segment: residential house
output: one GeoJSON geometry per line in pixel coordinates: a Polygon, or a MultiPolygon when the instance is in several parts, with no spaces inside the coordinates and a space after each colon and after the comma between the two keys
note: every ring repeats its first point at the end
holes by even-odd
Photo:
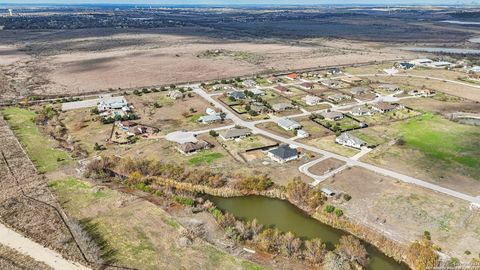
{"type": "Polygon", "coordinates": [[[177,90],[170,90],[167,95],[170,98],[174,100],[181,99],[185,96],[184,95],[181,91],[177,90]]]}
{"type": "Polygon", "coordinates": [[[129,111],[128,103],[124,97],[122,96],[118,96],[114,97],[110,96],[103,96],[105,97],[100,97],[100,98],[97,104],[97,108],[99,112],[103,112],[109,110],[121,109],[124,111],[129,111]]]}
{"type": "Polygon", "coordinates": [[[343,73],[342,72],[342,70],[338,68],[330,68],[327,70],[327,74],[331,75],[335,75],[343,73]]]}
{"type": "Polygon", "coordinates": [[[267,81],[272,84],[275,83],[279,82],[280,81],[278,77],[273,76],[269,76],[271,77],[266,78],[267,81]]]}
{"type": "Polygon", "coordinates": [[[355,136],[347,132],[345,132],[335,138],[336,143],[346,146],[354,148],[361,149],[362,146],[366,143],[355,136]]]}
{"type": "Polygon", "coordinates": [[[256,97],[265,95],[265,91],[258,88],[254,88],[250,90],[249,90],[253,95],[254,96],[256,97]]]}
{"type": "Polygon", "coordinates": [[[391,92],[395,92],[400,90],[400,87],[396,85],[392,84],[382,84],[378,86],[380,87],[379,88],[384,90],[387,91],[391,92]]]}
{"type": "Polygon", "coordinates": [[[298,129],[297,131],[296,129],[296,133],[297,137],[302,138],[306,138],[310,136],[310,134],[306,131],[302,129],[298,129]]]}
{"type": "Polygon", "coordinates": [[[407,62],[400,62],[399,64],[398,62],[398,67],[405,70],[414,68],[415,66],[414,64],[407,62]]]}
{"type": "Polygon", "coordinates": [[[235,99],[235,100],[244,99],[246,98],[246,96],[244,92],[245,91],[233,91],[229,93],[228,92],[228,97],[235,99]]]}
{"type": "Polygon", "coordinates": [[[215,84],[217,85],[213,85],[212,89],[216,91],[224,90],[227,91],[234,91],[235,89],[234,87],[228,84],[215,84]]]}
{"type": "Polygon", "coordinates": [[[427,97],[430,96],[434,96],[436,94],[435,90],[427,89],[422,89],[418,90],[416,89],[408,92],[409,95],[416,96],[423,96],[427,97]]]}
{"type": "Polygon", "coordinates": [[[344,117],[343,113],[335,111],[327,111],[320,114],[327,120],[331,121],[335,121],[343,119],[344,117]]]}
{"type": "Polygon", "coordinates": [[[319,104],[322,100],[320,97],[312,95],[308,95],[302,98],[302,99],[307,105],[312,106],[319,104]]]}
{"type": "Polygon", "coordinates": [[[470,68],[469,67],[468,72],[473,73],[480,73],[480,66],[474,66],[470,68]]]}
{"type": "Polygon", "coordinates": [[[341,80],[349,84],[357,84],[362,82],[362,79],[356,76],[350,76],[346,77],[343,77],[341,80]]]}
{"type": "Polygon", "coordinates": [[[385,102],[378,102],[372,106],[373,109],[382,113],[385,113],[397,109],[398,105],[385,102]]]}
{"type": "Polygon", "coordinates": [[[271,111],[268,107],[263,104],[259,102],[255,102],[250,104],[250,110],[253,111],[258,114],[267,114],[271,112],[271,111]]]}
{"type": "Polygon", "coordinates": [[[426,66],[434,62],[430,59],[416,59],[409,62],[409,63],[414,65],[415,66],[426,66]]]}
{"type": "Polygon", "coordinates": [[[365,87],[353,87],[350,91],[351,94],[356,95],[360,95],[368,93],[370,90],[369,88],[365,87]]]}
{"type": "Polygon", "coordinates": [[[277,103],[272,105],[272,109],[276,112],[280,112],[293,109],[294,108],[296,107],[289,103],[277,103]]]}
{"type": "Polygon", "coordinates": [[[277,121],[277,125],[284,129],[285,130],[289,131],[292,130],[300,129],[302,126],[297,122],[291,119],[287,118],[282,118],[277,121]]]}
{"type": "Polygon", "coordinates": [[[252,133],[250,129],[244,128],[232,128],[220,133],[219,137],[220,136],[223,140],[232,140],[246,137],[251,135],[252,133]]]}
{"type": "Polygon", "coordinates": [[[325,188],[321,188],[320,191],[326,195],[326,196],[331,197],[335,195],[335,192],[329,189],[324,187],[325,188]]]}
{"type": "Polygon", "coordinates": [[[206,110],[206,114],[209,115],[214,115],[218,114],[216,110],[211,108],[207,108],[206,110]]]}
{"type": "Polygon", "coordinates": [[[308,82],[304,82],[300,84],[300,86],[306,89],[309,89],[310,90],[314,88],[314,83],[308,82]]]}
{"type": "Polygon", "coordinates": [[[427,65],[429,67],[435,68],[438,69],[445,68],[449,68],[453,66],[453,64],[449,62],[443,61],[437,61],[433,62],[427,65]]]}
{"type": "Polygon", "coordinates": [[[289,91],[290,90],[286,87],[281,85],[278,85],[274,87],[274,89],[280,92],[284,93],[288,93],[289,91]]]}
{"type": "Polygon", "coordinates": [[[336,80],[328,79],[326,80],[324,80],[320,81],[321,84],[328,87],[333,88],[339,87],[338,86],[342,83],[336,80]]]}
{"type": "Polygon", "coordinates": [[[330,100],[334,102],[340,102],[346,100],[351,100],[352,98],[353,97],[343,94],[333,94],[335,95],[331,95],[327,97],[330,100]]]}
{"type": "Polygon", "coordinates": [[[294,160],[298,159],[299,155],[299,152],[295,149],[291,148],[288,144],[283,144],[267,152],[267,156],[271,158],[273,160],[279,163],[285,163],[294,160]]]}
{"type": "Polygon", "coordinates": [[[350,112],[353,116],[368,116],[373,115],[373,111],[368,108],[364,106],[358,106],[353,108],[352,108],[350,112]]]}
{"type": "Polygon", "coordinates": [[[215,114],[213,115],[208,115],[202,116],[198,119],[198,123],[199,122],[203,124],[209,124],[217,122],[219,122],[223,121],[223,119],[220,114],[215,114]]]}
{"type": "Polygon", "coordinates": [[[246,81],[245,79],[242,83],[245,87],[249,88],[253,88],[257,86],[257,84],[254,80],[248,79],[246,81]]]}
{"type": "Polygon", "coordinates": [[[190,155],[195,153],[198,151],[211,148],[213,147],[213,145],[206,141],[205,141],[201,140],[203,141],[193,142],[189,142],[181,144],[179,144],[176,146],[177,150],[186,155],[190,155]]]}
{"type": "Polygon", "coordinates": [[[292,73],[285,76],[287,79],[293,80],[296,80],[298,78],[298,74],[294,73],[292,73]]]}

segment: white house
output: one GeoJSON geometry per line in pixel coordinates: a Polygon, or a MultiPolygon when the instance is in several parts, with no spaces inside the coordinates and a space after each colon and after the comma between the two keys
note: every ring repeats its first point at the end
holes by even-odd
{"type": "Polygon", "coordinates": [[[302,98],[302,99],[307,105],[312,106],[316,105],[320,103],[322,99],[320,97],[312,95],[308,95],[302,98]]]}
{"type": "Polygon", "coordinates": [[[183,98],[184,96],[182,92],[178,90],[171,90],[170,92],[169,90],[168,97],[171,99],[175,100],[183,98]]]}
{"type": "Polygon", "coordinates": [[[232,128],[220,133],[219,137],[220,136],[223,140],[231,140],[243,138],[251,135],[251,130],[250,130],[246,128],[232,128]]]}
{"type": "Polygon", "coordinates": [[[306,138],[310,136],[310,134],[306,131],[302,129],[298,129],[296,132],[297,137],[302,138],[306,138]]]}
{"type": "Polygon", "coordinates": [[[341,145],[355,148],[360,149],[364,144],[365,146],[365,142],[347,132],[344,132],[335,139],[336,143],[341,144],[341,145]]]}
{"type": "Polygon", "coordinates": [[[277,121],[278,126],[279,126],[285,130],[289,131],[292,130],[300,129],[302,126],[297,122],[288,118],[282,118],[277,121]]]}
{"type": "Polygon", "coordinates": [[[284,144],[277,147],[267,152],[267,156],[271,158],[273,160],[279,163],[285,163],[294,160],[298,159],[299,155],[299,154],[297,150],[292,148],[291,149],[289,145],[284,144]]]}
{"type": "Polygon", "coordinates": [[[434,60],[428,59],[416,59],[411,61],[410,62],[410,63],[416,66],[426,66],[434,62],[432,61],[434,60]]]}
{"type": "Polygon", "coordinates": [[[427,65],[429,67],[441,69],[439,68],[449,68],[453,66],[453,64],[449,62],[443,61],[437,61],[433,62],[427,65]]]}
{"type": "Polygon", "coordinates": [[[350,112],[353,116],[369,116],[373,115],[373,111],[364,106],[358,106],[353,108],[352,108],[350,112]]]}
{"type": "Polygon", "coordinates": [[[202,116],[198,119],[198,123],[199,122],[203,124],[208,124],[222,121],[223,119],[219,114],[215,114],[213,115],[208,115],[202,116]]]}
{"type": "Polygon", "coordinates": [[[109,96],[105,96],[107,97],[101,97],[98,102],[97,104],[97,108],[99,112],[103,112],[109,110],[115,109],[119,109],[128,108],[128,110],[124,109],[124,111],[129,111],[128,104],[127,100],[122,96],[113,97],[109,96]]]}

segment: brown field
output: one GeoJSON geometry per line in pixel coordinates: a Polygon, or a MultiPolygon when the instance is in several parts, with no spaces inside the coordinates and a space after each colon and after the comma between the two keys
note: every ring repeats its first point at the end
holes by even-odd
{"type": "Polygon", "coordinates": [[[429,231],[435,244],[448,254],[466,261],[476,258],[480,251],[480,246],[476,243],[480,242],[480,212],[476,210],[469,210],[469,205],[465,202],[415,186],[397,181],[393,179],[376,174],[363,169],[354,167],[346,170],[325,181],[323,185],[330,187],[334,190],[345,192],[353,197],[350,201],[341,203],[340,207],[353,219],[379,231],[386,233],[391,237],[405,243],[419,239],[423,236],[424,231],[429,231]],[[465,255],[466,249],[470,251],[471,255],[465,255]]]}
{"type": "MultiPolygon", "coordinates": [[[[245,40],[224,40],[212,36],[209,28],[193,28],[186,27],[164,29],[127,31],[116,29],[95,29],[60,31],[21,32],[22,39],[18,40],[18,33],[2,31],[3,41],[16,44],[18,49],[27,50],[31,57],[13,64],[9,62],[14,67],[34,65],[34,70],[28,71],[24,68],[22,72],[30,74],[35,73],[46,81],[31,85],[26,93],[3,93],[2,97],[11,97],[15,94],[77,94],[101,90],[157,85],[251,75],[268,70],[281,70],[356,63],[397,59],[409,53],[383,48],[377,43],[358,43],[351,45],[343,41],[327,41],[323,39],[308,39],[297,45],[279,41],[245,40]],[[196,57],[206,51],[221,49],[235,52],[243,57],[196,57]]],[[[16,50],[8,49],[2,53],[10,58],[20,54],[16,50]]]]}
{"type": "Polygon", "coordinates": [[[317,175],[322,175],[328,172],[336,169],[344,165],[346,163],[342,161],[333,158],[329,158],[327,159],[322,161],[316,164],[309,169],[310,172],[317,175]]]}

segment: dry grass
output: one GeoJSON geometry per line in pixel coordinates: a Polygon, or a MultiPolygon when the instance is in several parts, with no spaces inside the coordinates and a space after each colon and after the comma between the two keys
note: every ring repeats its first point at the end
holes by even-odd
{"type": "Polygon", "coordinates": [[[54,269],[47,265],[42,262],[37,261],[34,259],[15,250],[3,245],[0,245],[0,268],[6,270],[52,270],[54,269]]]}

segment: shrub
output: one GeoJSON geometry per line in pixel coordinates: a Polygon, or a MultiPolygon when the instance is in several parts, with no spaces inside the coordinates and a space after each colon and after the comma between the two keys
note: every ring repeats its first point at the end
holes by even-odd
{"type": "Polygon", "coordinates": [[[214,137],[218,137],[220,135],[214,130],[210,130],[209,133],[210,136],[214,137]]]}
{"type": "Polygon", "coordinates": [[[324,212],[331,213],[335,211],[335,207],[331,205],[325,205],[324,210],[326,211],[324,212]]]}
{"type": "Polygon", "coordinates": [[[272,186],[273,184],[272,180],[266,175],[262,175],[258,176],[253,176],[247,177],[241,180],[237,183],[237,187],[242,190],[250,190],[261,191],[266,190],[272,186]]]}
{"type": "Polygon", "coordinates": [[[352,197],[348,194],[345,193],[343,196],[343,197],[346,201],[350,201],[352,197]]]}
{"type": "Polygon", "coordinates": [[[343,211],[342,210],[337,208],[336,210],[335,208],[335,214],[337,217],[341,217],[343,215],[343,211]]]}
{"type": "Polygon", "coordinates": [[[173,196],[173,199],[177,202],[181,204],[189,206],[193,206],[194,202],[195,201],[191,198],[181,196],[177,195],[173,196]]]}

